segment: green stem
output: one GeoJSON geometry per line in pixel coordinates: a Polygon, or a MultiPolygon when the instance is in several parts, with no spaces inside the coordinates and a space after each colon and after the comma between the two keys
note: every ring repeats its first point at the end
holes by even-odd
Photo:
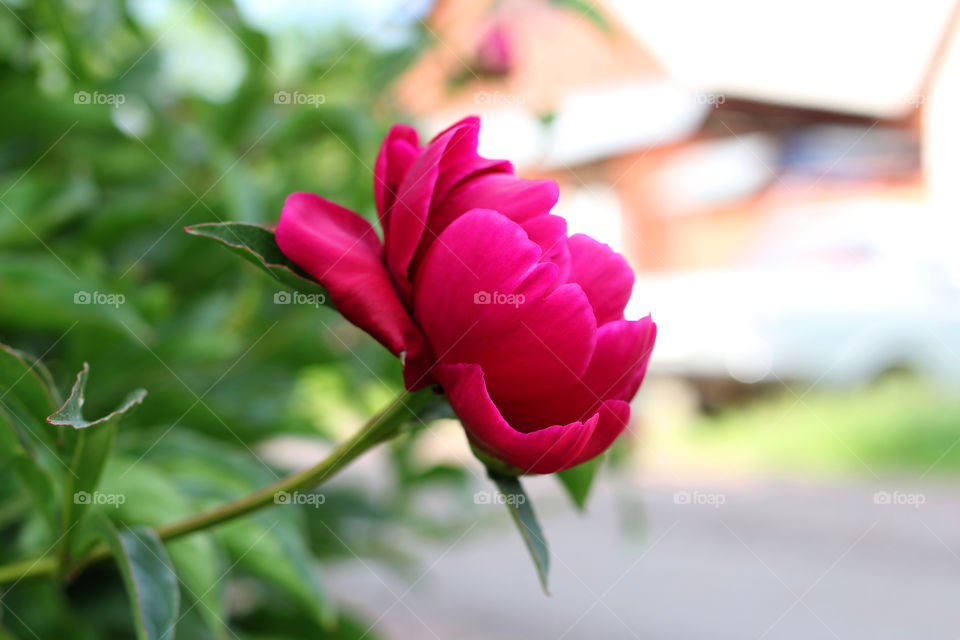
{"type": "MultiPolygon", "coordinates": [[[[301,472],[290,475],[250,494],[175,522],[154,527],[158,537],[163,540],[170,540],[212,527],[253,512],[276,503],[276,494],[307,490],[322,483],[372,447],[397,435],[403,425],[436,399],[428,389],[413,393],[405,392],[398,396],[390,406],[366,423],[360,431],[337,447],[329,456],[316,465],[301,472]]],[[[23,561],[0,567],[0,584],[17,581],[23,578],[56,575],[58,564],[56,558],[48,556],[23,561]]],[[[108,548],[101,544],[96,547],[74,567],[69,577],[74,577],[91,564],[104,560],[110,555],[108,548]]]]}
{"type": "Polygon", "coordinates": [[[77,436],[74,452],[69,470],[64,479],[61,513],[61,524],[58,553],[57,572],[60,578],[65,577],[70,564],[71,536],[72,528],[71,524],[74,505],[75,474],[73,470],[78,468],[79,462],[82,458],[86,441],[86,431],[80,430],[77,436]]]}
{"type": "Polygon", "coordinates": [[[17,582],[22,579],[40,576],[47,576],[56,574],[58,566],[57,558],[53,556],[42,557],[25,560],[2,566],[0,566],[0,584],[13,582],[17,582]]]}

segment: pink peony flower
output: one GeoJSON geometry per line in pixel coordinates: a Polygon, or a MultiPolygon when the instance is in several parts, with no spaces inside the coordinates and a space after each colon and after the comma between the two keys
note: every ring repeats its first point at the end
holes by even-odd
{"type": "Polygon", "coordinates": [[[582,233],[568,238],[564,219],[549,213],[559,196],[555,182],[525,179],[515,176],[509,162],[482,158],[476,153],[479,120],[472,116],[449,128],[422,147],[413,128],[397,124],[386,137],[376,163],[374,192],[385,241],[382,245],[372,226],[357,214],[311,193],[293,193],[286,201],[275,235],[282,252],[323,284],[343,315],[402,358],[407,389],[439,383],[463,424],[473,449],[488,462],[499,461],[527,473],[552,473],[583,463],[607,449],[628,424],[629,403],[642,381],[657,332],[650,317],[630,322],[622,317],[635,277],[622,256],[582,233]]]}

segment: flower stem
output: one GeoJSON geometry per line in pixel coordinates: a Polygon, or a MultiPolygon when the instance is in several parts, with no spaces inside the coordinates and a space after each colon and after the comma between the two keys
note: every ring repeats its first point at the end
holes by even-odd
{"type": "MultiPolygon", "coordinates": [[[[281,493],[306,490],[321,484],[369,449],[396,436],[402,427],[437,398],[428,389],[415,392],[405,392],[399,395],[390,406],[366,423],[362,429],[341,444],[326,458],[314,466],[283,478],[250,494],[180,520],[153,528],[161,540],[170,540],[215,526],[277,503],[276,496],[281,493]]],[[[56,575],[58,564],[55,557],[45,556],[0,566],[0,583],[15,582],[28,577],[56,575]]],[[[106,545],[101,544],[89,552],[72,570],[69,577],[73,578],[90,565],[105,559],[111,555],[106,545]]]]}

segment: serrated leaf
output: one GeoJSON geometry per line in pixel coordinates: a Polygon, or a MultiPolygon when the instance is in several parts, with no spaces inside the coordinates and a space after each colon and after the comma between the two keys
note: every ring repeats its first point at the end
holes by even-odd
{"type": "Polygon", "coordinates": [[[511,516],[518,528],[534,563],[538,577],[544,592],[548,594],[549,551],[547,543],[533,509],[532,504],[522,486],[518,477],[504,475],[488,469],[488,475],[494,481],[503,497],[511,516]]]}
{"type": "Polygon", "coordinates": [[[578,509],[583,511],[594,479],[601,462],[603,456],[598,456],[586,462],[555,474],[578,509]]]}
{"type": "Polygon", "coordinates": [[[227,248],[268,273],[275,279],[290,288],[306,294],[326,294],[325,289],[308,274],[284,255],[276,243],[274,231],[267,227],[250,223],[232,222],[206,223],[186,227],[185,231],[194,236],[210,238],[224,244],[227,248]]]}
{"type": "Polygon", "coordinates": [[[48,422],[53,425],[68,426],[78,429],[86,429],[95,425],[108,423],[119,417],[133,406],[141,403],[147,392],[143,389],[138,389],[130,393],[124,400],[118,408],[105,416],[91,421],[85,419],[82,414],[85,387],[89,373],[89,363],[84,363],[82,370],[77,374],[77,378],[69,396],[61,408],[47,418],[48,422]]]}
{"type": "Polygon", "coordinates": [[[95,519],[101,538],[109,548],[120,570],[130,602],[134,625],[138,640],[171,640],[174,636],[174,630],[179,610],[179,593],[178,582],[169,557],[160,540],[152,529],[141,527],[130,529],[118,529],[104,513],[98,513],[95,519]]]}
{"type": "Polygon", "coordinates": [[[117,422],[121,416],[133,406],[141,403],[147,392],[142,389],[132,392],[117,409],[101,418],[90,420],[83,418],[84,391],[89,372],[88,364],[84,363],[69,396],[61,408],[46,419],[50,424],[72,427],[76,436],[69,470],[65,477],[61,523],[61,571],[65,571],[70,560],[72,532],[90,505],[112,447],[117,422]]]}

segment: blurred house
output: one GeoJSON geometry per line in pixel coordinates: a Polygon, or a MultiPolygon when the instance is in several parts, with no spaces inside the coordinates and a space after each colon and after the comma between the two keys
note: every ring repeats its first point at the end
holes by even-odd
{"type": "Polygon", "coordinates": [[[945,238],[956,237],[958,124],[960,109],[960,51],[956,0],[935,0],[907,7],[821,0],[798,4],[789,23],[783,9],[758,0],[647,2],[609,0],[605,2],[489,1],[439,0],[426,23],[436,40],[395,87],[398,104],[435,132],[468,112],[484,116],[480,148],[486,155],[511,158],[524,175],[554,178],[561,186],[560,212],[573,232],[584,231],[622,251],[641,274],[635,313],[652,309],[670,330],[662,332],[653,368],[685,375],[734,378],[748,382],[789,377],[849,384],[901,365],[960,376],[941,361],[960,344],[960,278],[960,263],[945,238]],[[949,345],[912,340],[927,332],[950,337],[949,345]],[[883,317],[893,318],[889,331],[868,332],[883,317]],[[898,286],[871,286],[895,272],[898,286]],[[794,322],[799,310],[814,313],[808,324],[794,322]],[[915,313],[910,319],[894,312],[905,305],[915,313]],[[838,366],[833,357],[849,351],[851,356],[838,366]],[[692,270],[701,275],[670,276],[692,270]]]}

